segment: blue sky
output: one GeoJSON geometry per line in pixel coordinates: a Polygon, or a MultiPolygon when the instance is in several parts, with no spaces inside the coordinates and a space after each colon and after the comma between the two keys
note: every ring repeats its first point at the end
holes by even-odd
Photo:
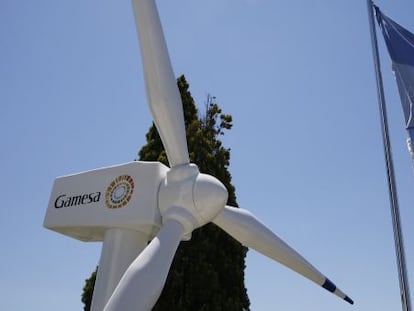
{"type": "MultiPolygon", "coordinates": [[[[231,169],[239,205],[250,210],[309,260],[355,300],[355,306],[351,306],[276,263],[253,251],[247,256],[246,283],[253,311],[281,310],[400,310],[400,301],[374,73],[365,1],[281,1],[257,0],[159,1],[158,5],[175,73],[186,75],[193,95],[201,108],[208,94],[215,95],[224,112],[232,114],[235,126],[222,140],[232,150],[231,169]]],[[[92,1],[0,0],[0,129],[2,133],[0,193],[2,197],[0,234],[3,238],[0,271],[0,310],[82,310],[80,295],[85,280],[98,263],[101,247],[100,243],[84,243],[44,229],[42,225],[54,177],[133,160],[144,141],[151,118],[146,102],[140,56],[130,1],[92,1]]],[[[383,41],[379,36],[382,64],[411,288],[414,288],[414,174],[405,143],[406,137],[398,94],[383,41]]],[[[385,13],[414,32],[414,1],[376,1],[385,13]]]]}

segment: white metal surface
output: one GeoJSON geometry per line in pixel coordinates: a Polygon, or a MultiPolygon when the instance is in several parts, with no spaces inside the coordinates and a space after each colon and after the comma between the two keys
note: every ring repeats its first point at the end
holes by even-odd
{"type": "Polygon", "coordinates": [[[127,229],[112,228],[106,231],[102,249],[93,295],[91,310],[94,311],[101,311],[104,307],[115,289],[124,273],[130,265],[147,245],[149,240],[149,236],[141,232],[127,229]]]}
{"type": "Polygon", "coordinates": [[[182,105],[180,96],[175,76],[173,72],[159,17],[154,0],[133,0],[133,5],[137,30],[139,37],[148,101],[153,117],[167,154],[170,165],[172,167],[177,165],[189,163],[182,105]]]}
{"type": "Polygon", "coordinates": [[[161,218],[157,206],[158,186],[165,176],[168,168],[161,163],[153,162],[132,162],[124,164],[103,168],[68,176],[59,177],[55,180],[43,226],[69,236],[85,241],[102,241],[106,230],[110,228],[123,228],[140,231],[153,236],[158,230],[161,224],[161,218]]]}
{"type": "Polygon", "coordinates": [[[223,184],[215,178],[209,175],[204,174],[200,174],[197,166],[192,164],[174,167],[168,171],[166,178],[160,185],[159,196],[159,208],[163,221],[170,219],[174,219],[181,223],[185,230],[185,235],[189,236],[193,230],[211,221],[224,207],[226,203],[228,195],[227,191],[223,184]]]}
{"type": "Polygon", "coordinates": [[[145,311],[150,310],[157,300],[161,292],[167,277],[169,269],[184,231],[182,225],[174,220],[169,220],[164,225],[158,234],[138,257],[130,266],[122,278],[104,310],[107,311],[145,311]]]}
{"type": "Polygon", "coordinates": [[[193,164],[174,166],[167,174],[160,186],[159,195],[159,207],[162,218],[163,225],[157,235],[126,271],[124,275],[105,309],[109,311],[122,310],[150,310],[157,300],[162,290],[176,250],[181,239],[188,238],[193,230],[211,221],[224,207],[227,200],[227,191],[220,181],[211,176],[199,173],[197,166],[193,164]]]}
{"type": "MultiPolygon", "coordinates": [[[[245,246],[253,249],[284,265],[289,268],[321,286],[324,284],[327,278],[296,251],[287,244],[268,228],[250,212],[244,209],[227,206],[213,221],[217,225],[245,246]]],[[[346,295],[336,287],[334,294],[345,300],[346,295]]]]}

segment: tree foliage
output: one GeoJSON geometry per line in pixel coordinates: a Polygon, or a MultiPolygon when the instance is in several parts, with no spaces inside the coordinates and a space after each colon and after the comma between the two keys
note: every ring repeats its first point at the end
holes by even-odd
{"type": "Polygon", "coordinates": [[[91,307],[93,290],[95,285],[96,275],[97,271],[97,267],[89,278],[85,280],[85,284],[83,288],[83,291],[81,299],[84,305],[84,311],[89,311],[91,307]]]}
{"type": "MultiPolygon", "coordinates": [[[[236,311],[249,310],[249,301],[244,284],[244,278],[245,258],[247,249],[213,224],[208,224],[194,231],[190,241],[180,243],[171,268],[163,291],[152,311],[236,311]]],[[[232,127],[232,116],[222,112],[214,97],[208,96],[204,113],[199,115],[197,108],[189,90],[189,86],[184,76],[180,76],[177,81],[183,104],[186,130],[190,161],[198,165],[200,171],[215,176],[225,185],[229,193],[228,204],[237,207],[235,189],[231,182],[231,175],[228,169],[230,162],[230,149],[224,147],[219,137],[232,127]]],[[[168,166],[168,160],[156,128],[153,123],[146,135],[147,142],[140,151],[138,159],[144,161],[160,161],[168,166]]]]}

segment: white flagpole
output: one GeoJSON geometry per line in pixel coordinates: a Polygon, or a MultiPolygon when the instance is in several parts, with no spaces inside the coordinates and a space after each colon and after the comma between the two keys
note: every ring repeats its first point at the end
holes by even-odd
{"type": "Polygon", "coordinates": [[[378,96],[382,133],[387,173],[390,203],[395,244],[398,270],[402,307],[403,311],[411,311],[411,306],[409,288],[405,260],[403,238],[401,231],[400,217],[395,179],[390,141],[388,128],[388,124],[385,101],[383,86],[378,49],[373,10],[373,0],[367,0],[371,38],[374,61],[376,77],[378,96]]]}

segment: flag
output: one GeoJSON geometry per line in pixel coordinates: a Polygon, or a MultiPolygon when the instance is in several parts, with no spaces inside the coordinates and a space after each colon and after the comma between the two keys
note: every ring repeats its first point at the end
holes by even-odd
{"type": "Polygon", "coordinates": [[[408,149],[411,155],[411,158],[414,163],[414,85],[414,34],[409,31],[382,13],[378,7],[374,6],[375,10],[375,14],[383,34],[388,51],[392,60],[392,68],[394,72],[401,100],[405,121],[406,128],[408,137],[407,142],[408,149]]]}

